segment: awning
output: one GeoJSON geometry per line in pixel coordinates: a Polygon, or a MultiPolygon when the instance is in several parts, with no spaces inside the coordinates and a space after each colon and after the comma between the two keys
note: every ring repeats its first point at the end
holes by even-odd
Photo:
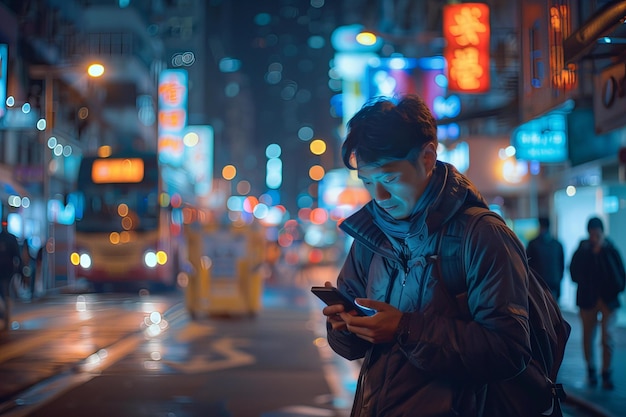
{"type": "Polygon", "coordinates": [[[11,171],[5,167],[0,166],[0,201],[5,205],[8,201],[9,197],[14,196],[25,197],[30,195],[25,188],[20,184],[12,178],[11,171]]]}
{"type": "Polygon", "coordinates": [[[0,183],[0,192],[8,194],[17,195],[22,194],[18,191],[17,191],[14,185],[9,183],[1,182],[0,183]]]}
{"type": "Polygon", "coordinates": [[[564,59],[566,64],[574,63],[584,58],[595,59],[609,59],[626,56],[626,24],[623,23],[626,16],[626,0],[608,3],[599,9],[577,30],[563,42],[564,59]]]}

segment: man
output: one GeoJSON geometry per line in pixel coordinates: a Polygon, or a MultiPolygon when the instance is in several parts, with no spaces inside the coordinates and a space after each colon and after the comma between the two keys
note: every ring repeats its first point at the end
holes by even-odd
{"type": "Polygon", "coordinates": [[[572,258],[570,265],[570,270],[572,281],[578,284],[577,293],[577,302],[583,330],[583,350],[587,366],[588,376],[588,385],[593,386],[597,385],[597,373],[594,358],[593,342],[598,322],[598,315],[601,315],[602,368],[601,373],[603,389],[614,390],[614,384],[612,378],[612,361],[615,344],[614,336],[617,322],[616,312],[620,305],[618,294],[625,290],[626,275],[622,258],[617,249],[605,235],[603,222],[600,218],[594,217],[589,220],[587,225],[588,239],[582,240],[572,258]]]}
{"type": "Polygon", "coordinates": [[[546,282],[554,298],[558,300],[560,296],[561,284],[565,265],[564,262],[564,250],[562,245],[550,232],[550,220],[546,217],[541,217],[538,219],[539,225],[539,232],[537,236],[528,243],[527,252],[529,266],[535,270],[546,282]]]}
{"type": "Polygon", "coordinates": [[[2,226],[0,230],[0,302],[2,310],[3,326],[0,330],[5,331],[9,330],[10,318],[10,301],[9,292],[10,282],[13,276],[17,271],[20,261],[20,253],[17,238],[6,229],[7,225],[6,221],[2,221],[2,226]]]}
{"type": "MultiPolygon", "coordinates": [[[[342,148],[343,160],[348,169],[355,169],[373,199],[361,209],[343,221],[340,227],[355,239],[337,280],[338,289],[362,305],[378,310],[372,317],[361,317],[339,305],[325,306],[329,344],[336,353],[350,360],[364,358],[351,416],[461,416],[465,417],[511,415],[501,407],[508,400],[505,392],[489,386],[492,395],[487,396],[487,383],[512,378],[524,370],[531,357],[528,315],[528,273],[524,247],[508,227],[491,216],[484,216],[477,223],[465,245],[471,256],[466,263],[468,291],[460,295],[463,301],[451,297],[431,261],[437,250],[438,233],[446,223],[453,224],[456,215],[469,206],[487,207],[486,202],[469,180],[451,165],[437,160],[437,128],[431,112],[419,96],[407,96],[395,105],[391,100],[379,99],[367,104],[349,121],[347,137],[342,148]],[[462,304],[467,311],[459,311],[462,304]]],[[[532,401],[526,401],[516,415],[531,416],[532,401]]]]}

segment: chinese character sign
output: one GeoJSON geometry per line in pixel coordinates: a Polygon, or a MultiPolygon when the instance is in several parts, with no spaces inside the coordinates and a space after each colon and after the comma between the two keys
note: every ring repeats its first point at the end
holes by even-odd
{"type": "Polygon", "coordinates": [[[174,166],[180,166],[182,162],[184,149],[183,142],[184,130],[187,124],[187,96],[188,92],[187,79],[187,71],[180,69],[175,70],[163,70],[159,78],[158,97],[158,146],[159,158],[161,162],[168,163],[174,166]]]}
{"type": "Polygon", "coordinates": [[[489,53],[490,41],[489,8],[486,4],[478,3],[463,3],[444,6],[443,17],[443,30],[446,43],[444,55],[447,62],[448,74],[448,90],[457,92],[470,93],[486,93],[490,87],[490,57],[489,53]]]}

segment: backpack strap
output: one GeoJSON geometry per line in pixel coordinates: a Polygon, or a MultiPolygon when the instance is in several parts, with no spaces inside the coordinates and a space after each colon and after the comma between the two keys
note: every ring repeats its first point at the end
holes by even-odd
{"type": "MultiPolygon", "coordinates": [[[[563,357],[565,345],[570,334],[570,326],[563,318],[557,303],[552,297],[546,284],[533,270],[529,269],[529,322],[533,360],[537,362],[546,381],[545,387],[550,389],[554,409],[552,416],[563,416],[559,401],[565,400],[566,395],[562,385],[554,382],[563,357]],[[550,346],[556,343],[558,351],[551,353],[550,346]],[[556,332],[554,337],[549,331],[556,332]]],[[[498,218],[505,224],[504,220],[497,214],[483,207],[468,207],[443,226],[439,233],[436,249],[436,255],[432,257],[437,264],[438,278],[443,284],[453,302],[457,303],[457,308],[461,312],[468,308],[458,304],[467,302],[467,298],[459,295],[467,291],[465,260],[465,250],[472,232],[478,222],[484,217],[488,215],[498,218]]],[[[525,371],[520,378],[529,374],[525,371]]],[[[537,380],[533,380],[530,384],[535,384],[537,380]]],[[[537,386],[542,387],[541,382],[537,386]]]]}
{"type": "Polygon", "coordinates": [[[437,267],[439,275],[451,297],[455,297],[459,294],[466,292],[467,288],[466,276],[464,262],[464,254],[468,239],[476,225],[484,216],[491,215],[498,217],[497,214],[486,208],[477,206],[469,206],[457,214],[453,219],[442,226],[437,238],[436,253],[437,267]]]}

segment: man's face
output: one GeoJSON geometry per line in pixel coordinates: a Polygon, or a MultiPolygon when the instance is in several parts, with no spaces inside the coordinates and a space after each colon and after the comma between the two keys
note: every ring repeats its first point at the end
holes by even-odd
{"type": "Polygon", "coordinates": [[[358,174],[367,190],[376,203],[395,219],[405,219],[409,217],[428,184],[436,158],[436,153],[425,157],[425,153],[431,153],[430,149],[421,152],[415,161],[405,160],[393,160],[378,166],[371,165],[359,167],[358,174]]]}
{"type": "Polygon", "coordinates": [[[599,228],[593,228],[589,230],[589,240],[591,244],[594,248],[600,248],[602,245],[604,241],[604,232],[599,228]]]}

